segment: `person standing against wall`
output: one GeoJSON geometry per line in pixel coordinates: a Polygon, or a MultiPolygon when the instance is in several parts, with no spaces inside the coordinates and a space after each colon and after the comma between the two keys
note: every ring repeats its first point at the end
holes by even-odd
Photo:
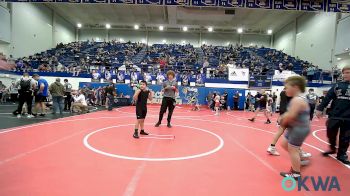
{"type": "Polygon", "coordinates": [[[60,115],[63,115],[63,100],[65,93],[65,88],[62,83],[61,85],[61,80],[60,78],[56,78],[56,81],[50,85],[49,90],[52,96],[53,106],[53,114],[56,114],[57,109],[59,109],[60,115]]]}
{"type": "Polygon", "coordinates": [[[0,82],[0,100],[2,100],[3,95],[6,89],[6,87],[2,82],[1,80],[0,82]]]}
{"type": "Polygon", "coordinates": [[[273,92],[272,99],[272,113],[275,113],[276,111],[276,105],[277,97],[276,92],[273,92]]]}
{"type": "Polygon", "coordinates": [[[234,110],[238,110],[239,106],[239,100],[240,96],[238,91],[237,90],[233,98],[234,100],[234,110]]]}
{"type": "Polygon", "coordinates": [[[348,159],[347,150],[349,146],[350,140],[350,65],[347,65],[342,69],[343,81],[337,83],[330,89],[325,97],[321,103],[317,108],[316,115],[319,119],[322,115],[323,111],[332,100],[331,110],[328,116],[328,119],[326,124],[327,128],[327,135],[330,145],[330,150],[322,154],[325,156],[336,153],[336,144],[337,136],[340,129],[339,140],[339,145],[337,155],[337,160],[338,160],[345,164],[350,165],[350,161],[348,159]]]}
{"type": "Polygon", "coordinates": [[[106,88],[106,92],[104,93],[106,93],[107,103],[106,102],[107,109],[108,111],[112,111],[114,100],[115,95],[116,97],[116,91],[114,83],[110,83],[110,85],[106,88]]]}
{"type": "Polygon", "coordinates": [[[251,97],[251,93],[249,91],[246,97],[244,111],[249,111],[250,107],[250,103],[252,103],[250,101],[251,97]]]}
{"type": "Polygon", "coordinates": [[[228,108],[227,102],[228,98],[228,94],[227,91],[224,91],[223,95],[222,95],[224,102],[223,107],[226,111],[228,108]]]}
{"type": "Polygon", "coordinates": [[[313,119],[314,114],[316,105],[318,101],[319,98],[318,97],[314,92],[314,89],[310,88],[312,89],[309,89],[309,92],[307,96],[306,97],[307,101],[308,100],[310,108],[310,121],[314,120],[313,119]]]}
{"type": "Polygon", "coordinates": [[[64,87],[65,93],[64,108],[65,111],[70,111],[71,107],[72,97],[71,93],[72,89],[72,85],[68,82],[68,79],[64,79],[64,87]]]}
{"type": "Polygon", "coordinates": [[[261,100],[262,94],[260,92],[256,92],[258,93],[254,96],[255,98],[254,108],[256,109],[259,108],[260,102],[260,98],[261,100]]]}

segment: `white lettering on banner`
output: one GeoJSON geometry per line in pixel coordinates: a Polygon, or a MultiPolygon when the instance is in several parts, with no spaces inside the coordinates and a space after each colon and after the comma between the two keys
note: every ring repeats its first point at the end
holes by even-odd
{"type": "Polygon", "coordinates": [[[297,75],[299,75],[292,71],[288,71],[284,70],[286,71],[282,71],[282,73],[276,72],[275,70],[275,75],[273,77],[273,81],[282,81],[282,82],[286,80],[287,78],[291,76],[297,75]]]}
{"type": "Polygon", "coordinates": [[[249,81],[249,69],[241,69],[229,68],[229,75],[228,77],[229,81],[249,81]]]}

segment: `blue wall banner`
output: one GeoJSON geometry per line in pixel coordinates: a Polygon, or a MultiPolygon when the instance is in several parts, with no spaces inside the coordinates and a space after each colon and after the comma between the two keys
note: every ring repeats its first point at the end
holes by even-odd
{"type": "Polygon", "coordinates": [[[44,3],[55,2],[55,0],[30,0],[30,2],[39,3],[44,3]]]}
{"type": "Polygon", "coordinates": [[[119,83],[123,83],[124,85],[125,81],[125,71],[123,70],[119,70],[121,71],[117,71],[116,76],[116,82],[119,83]]]}
{"type": "Polygon", "coordinates": [[[180,5],[184,5],[189,6],[190,4],[190,0],[163,0],[165,1],[165,5],[175,5],[179,6],[180,5]]]}
{"type": "Polygon", "coordinates": [[[109,3],[109,0],[82,0],[82,3],[109,3]]]}
{"type": "Polygon", "coordinates": [[[301,0],[300,10],[305,11],[326,11],[327,4],[327,0],[317,0],[319,1],[311,0],[301,0]]]}
{"type": "Polygon", "coordinates": [[[110,3],[123,4],[136,4],[136,0],[110,0],[110,3]]]}
{"type": "Polygon", "coordinates": [[[346,3],[339,3],[339,1],[337,0],[328,0],[328,4],[327,9],[328,12],[343,12],[350,13],[350,3],[344,4],[346,3]]]}
{"type": "Polygon", "coordinates": [[[200,73],[196,75],[195,85],[198,86],[204,86],[205,85],[205,81],[206,77],[205,74],[202,74],[200,73]]]}
{"type": "Polygon", "coordinates": [[[273,0],[246,0],[246,7],[249,8],[255,8],[272,9],[273,7],[273,0]]]}
{"type": "Polygon", "coordinates": [[[218,6],[225,7],[229,7],[227,8],[234,7],[242,7],[246,6],[243,4],[245,4],[245,0],[218,0],[217,2],[218,6]]]}
{"type": "Polygon", "coordinates": [[[137,4],[144,4],[159,5],[163,5],[163,0],[137,0],[137,4]]]}
{"type": "Polygon", "coordinates": [[[57,3],[81,3],[81,0],[56,0],[57,3]]]}
{"type": "Polygon", "coordinates": [[[89,4],[98,3],[125,4],[153,5],[166,5],[177,6],[200,7],[205,7],[209,6],[213,7],[240,8],[267,9],[290,10],[313,11],[318,11],[339,12],[350,13],[350,4],[348,1],[328,0],[3,0],[6,2],[35,2],[40,3],[44,2],[51,3],[91,3],[89,4]]]}
{"type": "Polygon", "coordinates": [[[297,10],[301,9],[299,7],[300,0],[274,0],[274,9],[289,10],[297,10]]]}
{"type": "Polygon", "coordinates": [[[198,6],[202,7],[209,6],[216,6],[217,4],[217,0],[192,0],[191,5],[194,6],[198,6]]]}

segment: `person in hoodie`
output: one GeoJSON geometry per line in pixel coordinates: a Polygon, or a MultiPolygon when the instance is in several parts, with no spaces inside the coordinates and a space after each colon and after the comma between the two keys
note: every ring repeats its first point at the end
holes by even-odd
{"type": "Polygon", "coordinates": [[[64,86],[61,82],[61,80],[60,78],[56,78],[56,81],[49,86],[49,90],[52,96],[53,106],[53,114],[56,114],[57,110],[58,108],[61,116],[62,114],[63,116],[64,103],[63,99],[64,101],[65,90],[64,86]]]}
{"type": "Polygon", "coordinates": [[[320,104],[317,108],[316,115],[319,119],[322,115],[324,110],[332,100],[331,108],[326,125],[327,127],[327,136],[329,141],[329,145],[330,149],[322,154],[326,156],[337,153],[337,159],[344,164],[350,165],[350,162],[347,154],[350,142],[350,65],[347,65],[342,68],[343,81],[337,82],[328,92],[320,104]],[[338,134],[339,132],[339,145],[337,150],[336,146],[338,134]]]}

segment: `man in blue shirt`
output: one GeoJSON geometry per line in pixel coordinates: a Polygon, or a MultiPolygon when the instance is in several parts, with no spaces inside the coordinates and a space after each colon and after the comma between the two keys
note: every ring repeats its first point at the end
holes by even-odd
{"type": "Polygon", "coordinates": [[[48,88],[49,86],[47,81],[39,76],[38,74],[33,74],[32,78],[38,82],[37,87],[37,88],[35,91],[35,114],[32,115],[37,116],[41,109],[40,117],[41,116],[45,116],[46,111],[46,107],[45,103],[47,99],[48,93],[48,88]]]}

